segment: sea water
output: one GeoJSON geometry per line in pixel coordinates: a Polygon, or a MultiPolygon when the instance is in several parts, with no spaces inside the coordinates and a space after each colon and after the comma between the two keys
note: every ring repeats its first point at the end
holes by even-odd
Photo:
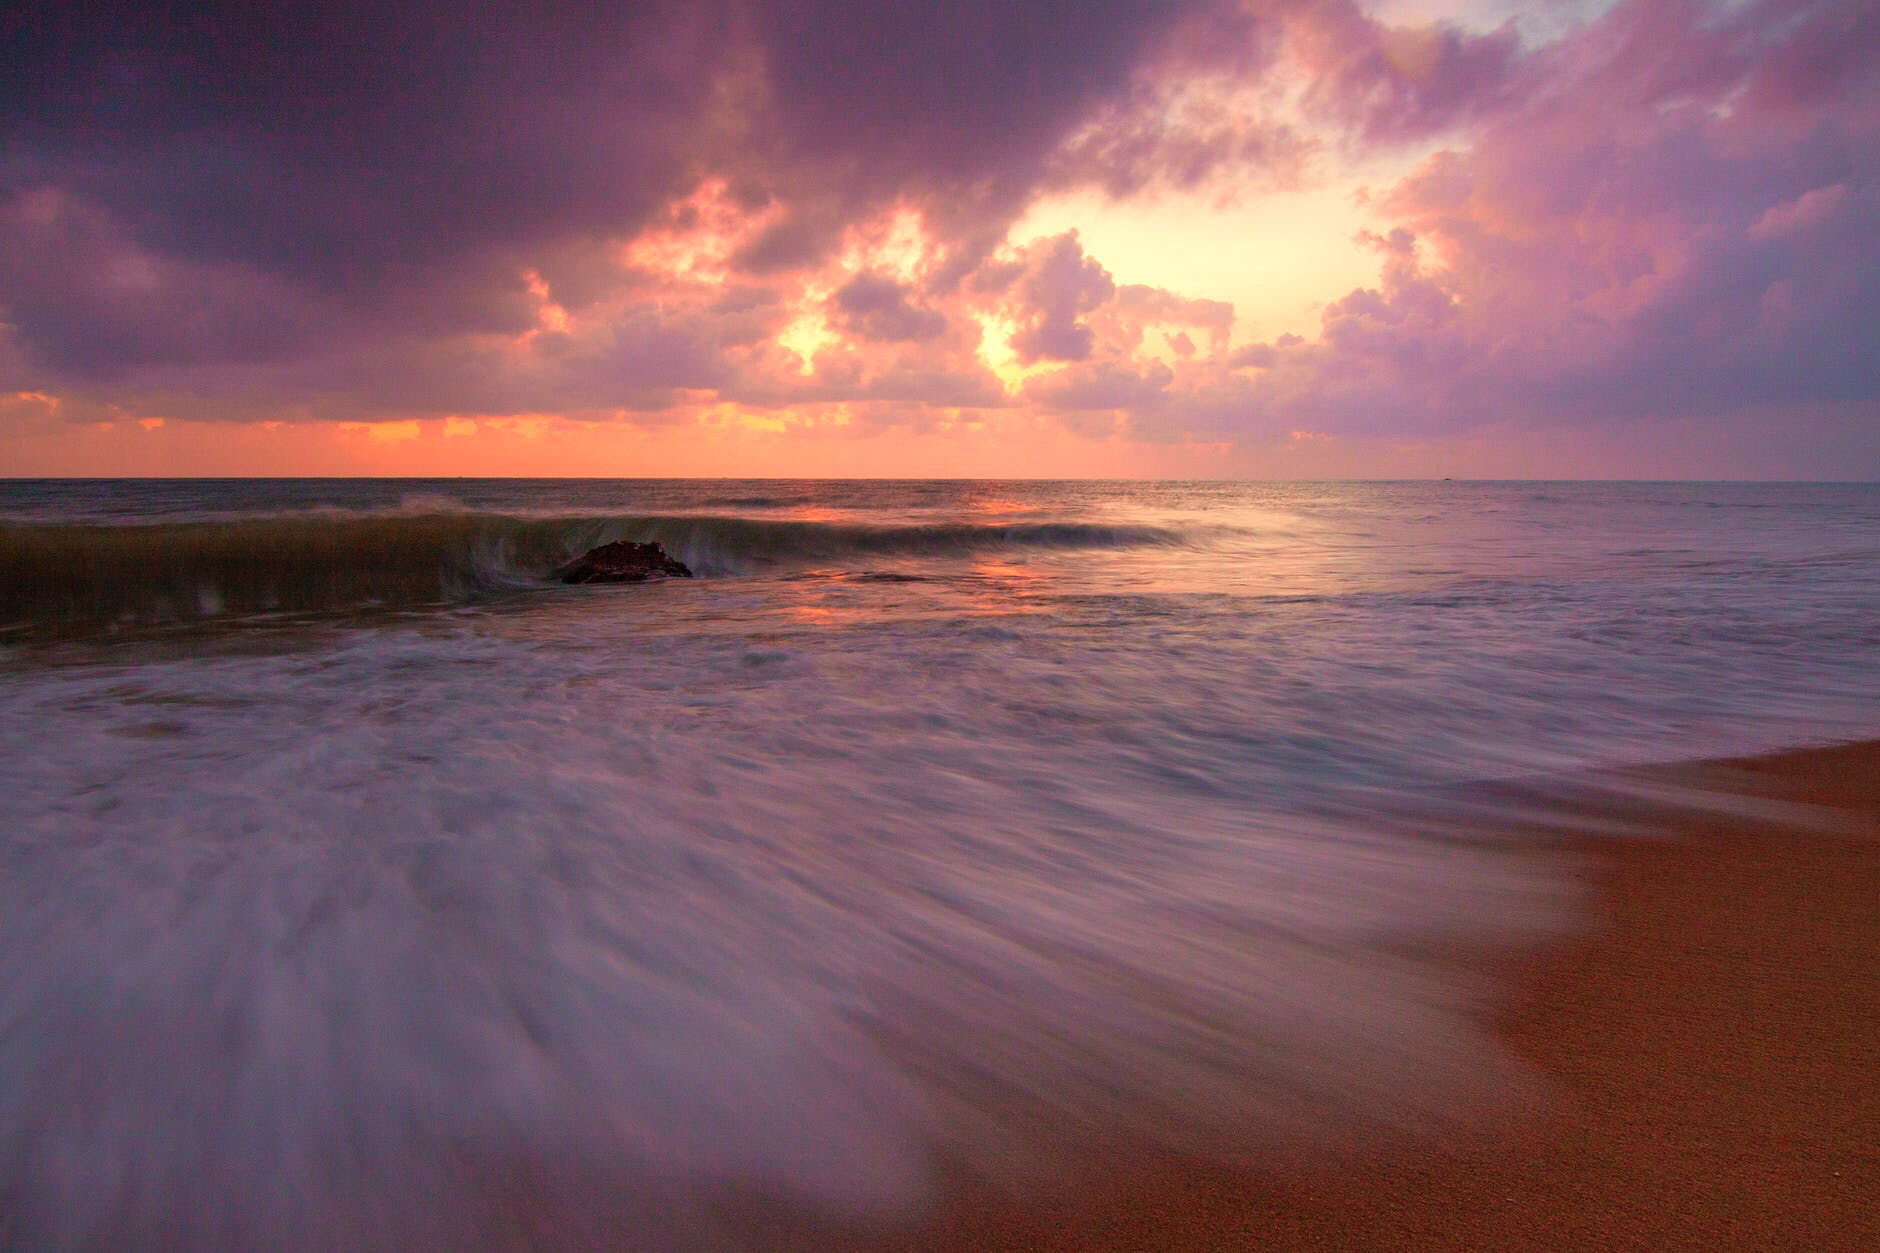
{"type": "Polygon", "coordinates": [[[1441,1125],[1519,1080],[1479,1027],[1479,986],[1420,954],[1432,938],[1515,943],[1571,921],[1573,902],[1511,813],[1468,799],[1479,784],[1880,734],[1880,487],[1869,485],[294,480],[0,483],[0,1245],[12,1248],[357,1248],[754,1247],[727,1197],[835,1223],[900,1221],[933,1203],[942,1173],[1032,1187],[1099,1142],[1243,1153],[1355,1128],[1441,1125]],[[654,539],[699,576],[633,586],[564,588],[544,576],[591,544],[654,539]]]}

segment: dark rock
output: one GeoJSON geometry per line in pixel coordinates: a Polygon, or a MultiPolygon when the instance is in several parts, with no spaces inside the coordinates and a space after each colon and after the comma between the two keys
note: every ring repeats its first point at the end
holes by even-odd
{"type": "Polygon", "coordinates": [[[634,582],[667,577],[693,577],[691,570],[681,562],[669,556],[658,543],[640,543],[622,540],[599,546],[553,571],[551,576],[566,584],[634,582]]]}

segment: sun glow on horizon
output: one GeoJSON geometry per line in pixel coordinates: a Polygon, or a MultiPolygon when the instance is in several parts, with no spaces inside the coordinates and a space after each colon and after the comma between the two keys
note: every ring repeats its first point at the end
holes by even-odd
{"type": "Polygon", "coordinates": [[[1304,189],[1267,191],[1224,204],[1213,193],[1165,194],[1120,203],[1093,191],[1064,194],[1037,200],[1007,235],[1014,243],[1075,228],[1091,253],[1116,275],[1117,281],[1165,288],[1185,296],[1225,301],[1235,308],[1235,343],[1265,341],[1286,333],[1316,339],[1323,304],[1357,288],[1374,284],[1379,273],[1376,254],[1358,243],[1360,234],[1380,224],[1362,190],[1389,181],[1388,172],[1377,171],[1367,180],[1348,179],[1304,189]]]}
{"type": "MultiPolygon", "coordinates": [[[[928,83],[809,23],[770,24],[759,5],[726,30],[646,28],[648,61],[619,78],[575,58],[541,99],[478,69],[464,99],[429,98],[431,78],[386,97],[369,73],[332,89],[358,133],[360,170],[431,192],[391,198],[299,186],[325,139],[279,102],[207,96],[191,71],[213,50],[150,32],[122,33],[205,116],[234,110],[214,137],[255,197],[205,216],[215,180],[86,127],[86,91],[41,101],[50,130],[5,132],[34,174],[0,201],[0,472],[290,472],[527,471],[990,472],[1039,470],[1042,448],[1067,472],[1340,471],[1494,459],[1509,474],[1599,445],[1609,472],[1655,463],[1681,472],[1786,465],[1790,477],[1873,465],[1873,80],[1864,62],[1801,78],[1795,69],[1871,32],[1843,6],[1625,0],[1361,0],[1083,13],[1075,24],[1011,8],[981,25],[945,11],[864,19],[947,33],[904,46],[946,70],[928,83]],[[418,153],[372,128],[387,111],[474,107],[516,128],[489,139],[443,126],[418,153]],[[1079,56],[1086,36],[1116,55],[1079,56]]],[[[529,53],[496,25],[455,32],[490,67],[529,53]]],[[[116,43],[100,39],[85,54],[100,74],[116,43]]]]}

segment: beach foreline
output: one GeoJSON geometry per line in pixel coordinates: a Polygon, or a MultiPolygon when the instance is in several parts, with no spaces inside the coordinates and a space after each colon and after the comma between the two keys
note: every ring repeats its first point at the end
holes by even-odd
{"type": "Polygon", "coordinates": [[[1880,741],[1642,772],[1676,786],[1727,778],[1733,794],[1831,811],[1835,835],[1715,812],[1658,817],[1661,838],[1565,838],[1595,912],[1586,932],[1509,960],[1509,996],[1494,1027],[1507,1046],[1545,1077],[1545,1099],[1492,1127],[1447,1141],[1389,1143],[1231,1164],[1178,1158],[1093,1168],[1083,1187],[1039,1203],[962,1187],[918,1230],[858,1239],[850,1248],[1098,1250],[1870,1249],[1880,1244],[1880,1096],[1871,1080],[1880,1049],[1880,756],[1880,741]]]}

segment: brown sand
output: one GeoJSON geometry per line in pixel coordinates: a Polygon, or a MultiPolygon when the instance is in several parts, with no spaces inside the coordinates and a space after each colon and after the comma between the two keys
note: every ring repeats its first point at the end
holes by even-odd
{"type": "Polygon", "coordinates": [[[934,1250],[1525,1249],[1880,1250],[1880,743],[1731,763],[1730,790],[1830,808],[1844,830],[1833,837],[1785,828],[1776,819],[1660,818],[1667,839],[1573,841],[1598,917],[1586,934],[1514,962],[1511,998],[1496,1028],[1509,1047],[1548,1077],[1549,1100],[1464,1143],[1376,1146],[1362,1154],[1232,1168],[1190,1161],[1140,1165],[1044,1206],[960,1195],[924,1228],[889,1237],[884,1247],[934,1250]]]}

